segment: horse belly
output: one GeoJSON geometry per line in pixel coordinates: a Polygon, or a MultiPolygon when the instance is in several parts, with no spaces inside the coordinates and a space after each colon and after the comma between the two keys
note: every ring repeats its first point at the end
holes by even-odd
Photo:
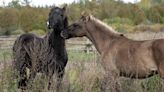
{"type": "Polygon", "coordinates": [[[128,53],[123,53],[125,54],[124,58],[118,59],[117,60],[117,65],[119,65],[118,68],[120,71],[120,75],[128,77],[130,77],[143,78],[153,74],[157,72],[157,66],[155,62],[153,57],[152,50],[151,50],[149,45],[143,45],[145,46],[141,46],[136,49],[134,53],[130,53],[131,54],[129,58],[128,55],[129,53],[127,52],[128,53]]]}
{"type": "Polygon", "coordinates": [[[133,65],[128,65],[117,68],[120,70],[120,75],[125,77],[138,78],[144,78],[154,74],[156,74],[157,70],[157,66],[153,64],[144,65],[144,64],[137,63],[133,65]]]}

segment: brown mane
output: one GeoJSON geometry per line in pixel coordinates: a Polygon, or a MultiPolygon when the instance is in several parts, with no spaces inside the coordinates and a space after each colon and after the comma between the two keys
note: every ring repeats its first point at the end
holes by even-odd
{"type": "Polygon", "coordinates": [[[86,16],[89,17],[89,21],[93,23],[101,29],[101,31],[104,31],[110,34],[117,35],[122,35],[116,31],[111,27],[105,23],[91,15],[88,15],[90,16],[86,16]]]}

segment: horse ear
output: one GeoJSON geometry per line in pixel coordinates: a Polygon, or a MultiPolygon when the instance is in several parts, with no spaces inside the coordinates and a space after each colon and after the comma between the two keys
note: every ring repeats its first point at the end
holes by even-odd
{"type": "Polygon", "coordinates": [[[65,12],[67,8],[67,4],[65,4],[62,9],[63,9],[65,12]]]}
{"type": "Polygon", "coordinates": [[[84,10],[82,13],[81,11],[81,16],[84,17],[88,16],[87,15],[87,14],[84,10]]]}
{"type": "Polygon", "coordinates": [[[51,7],[50,5],[50,8],[56,8],[56,5],[54,3],[51,7]]]}
{"type": "Polygon", "coordinates": [[[88,21],[92,18],[91,17],[90,15],[86,17],[86,21],[88,21]]]}
{"type": "Polygon", "coordinates": [[[89,17],[87,12],[83,11],[81,14],[81,19],[86,22],[90,20],[90,17],[89,17]]]}

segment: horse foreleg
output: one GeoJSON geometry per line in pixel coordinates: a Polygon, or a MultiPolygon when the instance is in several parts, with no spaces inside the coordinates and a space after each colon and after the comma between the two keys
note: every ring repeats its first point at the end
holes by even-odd
{"type": "Polygon", "coordinates": [[[19,58],[16,62],[16,68],[18,72],[18,78],[19,76],[18,84],[18,88],[20,88],[24,90],[27,85],[27,78],[26,65],[25,60],[23,58],[19,58]]]}
{"type": "Polygon", "coordinates": [[[30,72],[29,81],[33,81],[36,75],[36,72],[34,71],[32,71],[30,72]]]}
{"type": "Polygon", "coordinates": [[[61,92],[61,88],[62,80],[63,80],[64,70],[59,72],[58,72],[57,76],[56,87],[56,92],[61,92]]]}
{"type": "Polygon", "coordinates": [[[164,79],[164,62],[162,62],[159,64],[158,71],[159,73],[161,78],[164,79]]]}
{"type": "Polygon", "coordinates": [[[162,52],[158,51],[160,52],[156,51],[155,55],[156,57],[155,58],[157,62],[158,67],[158,71],[160,75],[160,77],[164,79],[164,51],[162,52]]]}
{"type": "Polygon", "coordinates": [[[164,79],[164,47],[163,49],[164,45],[164,40],[162,39],[158,39],[160,40],[155,41],[153,45],[153,51],[154,57],[158,67],[158,71],[160,75],[160,77],[164,79]]]}
{"type": "Polygon", "coordinates": [[[25,88],[27,85],[27,78],[26,69],[25,65],[23,65],[19,72],[20,77],[19,75],[20,78],[18,84],[18,88],[25,89],[25,88]]]}
{"type": "Polygon", "coordinates": [[[52,82],[53,81],[52,78],[53,75],[52,75],[48,77],[48,90],[50,90],[52,82]]]}
{"type": "Polygon", "coordinates": [[[119,79],[118,73],[117,75],[116,72],[107,72],[104,77],[104,78],[102,82],[101,88],[101,92],[121,92],[121,88],[119,82],[118,78],[119,79]]]}
{"type": "Polygon", "coordinates": [[[31,87],[33,83],[33,81],[35,77],[37,72],[31,69],[30,68],[30,72],[29,77],[27,81],[29,82],[27,83],[30,83],[29,87],[31,87]]]}
{"type": "MultiPolygon", "coordinates": [[[[60,91],[61,87],[61,83],[63,76],[63,74],[57,74],[56,78],[55,81],[56,79],[55,85],[55,89],[56,91],[54,92],[62,92],[60,91]]],[[[51,88],[51,87],[53,80],[52,81],[53,74],[52,74],[48,76],[48,81],[47,88],[50,92],[51,88]]]]}
{"type": "MultiPolygon", "coordinates": [[[[57,90],[54,92],[60,92],[61,83],[63,76],[63,74],[59,74],[61,75],[57,74],[56,77],[55,81],[56,79],[55,84],[56,82],[55,86],[55,90],[57,90]]],[[[53,74],[52,74],[48,76],[48,85],[47,89],[50,90],[51,90],[51,87],[53,80],[52,81],[53,74]]]]}
{"type": "Polygon", "coordinates": [[[54,72],[54,70],[51,70],[51,71],[44,73],[46,74],[45,77],[46,81],[46,85],[45,90],[47,90],[47,91],[51,89],[51,85],[53,81],[52,79],[54,72]]]}

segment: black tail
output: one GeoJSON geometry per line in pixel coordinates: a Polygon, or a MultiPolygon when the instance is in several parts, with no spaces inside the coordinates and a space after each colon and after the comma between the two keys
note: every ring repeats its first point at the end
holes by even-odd
{"type": "Polygon", "coordinates": [[[23,46],[23,41],[20,36],[15,42],[13,48],[13,54],[14,60],[13,65],[14,63],[14,69],[16,70],[16,74],[18,75],[16,75],[18,79],[18,88],[25,88],[27,85],[27,76],[26,69],[27,65],[26,56],[27,53],[24,47],[23,46]]]}

